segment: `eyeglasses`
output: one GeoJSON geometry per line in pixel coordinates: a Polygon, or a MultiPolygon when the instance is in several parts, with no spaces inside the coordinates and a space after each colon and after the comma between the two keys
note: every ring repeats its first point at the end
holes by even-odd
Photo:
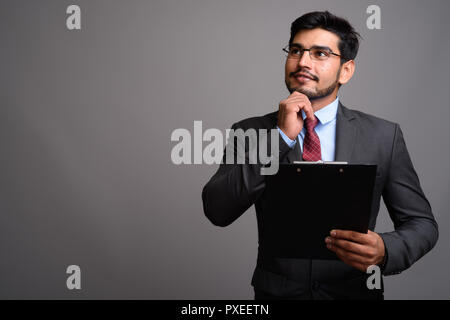
{"type": "Polygon", "coordinates": [[[333,52],[329,48],[325,47],[314,46],[308,49],[305,49],[298,46],[294,46],[290,47],[288,45],[282,49],[283,51],[287,53],[287,59],[294,60],[300,60],[300,59],[303,55],[304,51],[308,51],[311,59],[317,61],[322,61],[326,60],[332,55],[340,57],[342,57],[342,56],[333,52]]]}

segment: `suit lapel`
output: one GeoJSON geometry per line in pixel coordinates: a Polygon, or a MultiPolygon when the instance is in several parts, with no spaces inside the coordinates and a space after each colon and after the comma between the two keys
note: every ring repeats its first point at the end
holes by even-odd
{"type": "Polygon", "coordinates": [[[352,158],[352,152],[354,147],[356,136],[357,131],[355,118],[349,109],[345,108],[339,101],[336,123],[336,131],[335,154],[335,161],[346,161],[350,163],[352,158]]]}

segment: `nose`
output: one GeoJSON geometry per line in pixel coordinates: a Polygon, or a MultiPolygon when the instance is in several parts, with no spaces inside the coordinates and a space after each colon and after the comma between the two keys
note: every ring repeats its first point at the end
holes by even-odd
{"type": "Polygon", "coordinates": [[[298,65],[303,68],[304,67],[311,69],[311,58],[309,52],[310,51],[303,51],[298,61],[298,65]]]}

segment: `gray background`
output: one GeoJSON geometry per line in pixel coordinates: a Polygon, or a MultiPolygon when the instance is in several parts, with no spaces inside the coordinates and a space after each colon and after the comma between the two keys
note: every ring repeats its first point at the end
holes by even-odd
{"type": "MultiPolygon", "coordinates": [[[[255,1],[166,0],[148,1],[2,1],[0,5],[0,80],[0,298],[39,298],[246,299],[254,298],[250,280],[256,262],[257,236],[255,213],[253,207],[228,228],[218,228],[209,223],[202,213],[201,190],[218,165],[174,165],[171,161],[171,132],[178,127],[193,130],[193,120],[202,120],[204,129],[217,128],[223,131],[240,119],[273,111],[288,94],[284,84],[284,58],[281,49],[288,41],[291,21],[308,11],[325,9],[347,18],[363,36],[354,78],[340,92],[341,101],[347,106],[400,123],[411,157],[440,227],[440,238],[436,248],[401,275],[385,278],[386,298],[450,298],[449,253],[450,167],[448,85],[450,46],[448,16],[450,5],[448,0],[434,1],[255,1]],[[66,7],[73,2],[81,6],[82,31],[66,30],[66,7]],[[80,265],[82,272],[82,290],[70,292],[66,287],[66,267],[72,264],[80,265]],[[381,7],[382,30],[368,30],[366,9],[372,3],[381,7]]],[[[393,228],[383,204],[376,231],[389,231],[393,228]]]]}

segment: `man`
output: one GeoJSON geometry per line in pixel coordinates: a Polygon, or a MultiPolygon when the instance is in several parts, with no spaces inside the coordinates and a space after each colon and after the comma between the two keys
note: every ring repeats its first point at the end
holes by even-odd
{"type": "MultiPolygon", "coordinates": [[[[311,12],[300,17],[292,23],[289,44],[286,48],[285,83],[291,94],[279,103],[278,111],[259,117],[247,119],[234,124],[232,129],[277,129],[279,133],[279,163],[291,163],[296,160],[311,161],[346,161],[350,163],[367,163],[378,164],[368,234],[343,230],[332,230],[324,243],[340,260],[317,260],[276,258],[265,256],[260,246],[257,263],[252,281],[257,299],[383,299],[383,288],[370,290],[367,286],[367,268],[372,265],[378,265],[384,275],[397,274],[406,269],[435,246],[438,238],[438,227],[410,159],[399,125],[343,106],[337,96],[339,87],[351,80],[355,69],[355,59],[359,46],[358,35],[348,22],[327,12],[311,12]],[[374,231],[382,195],[396,231],[378,234],[374,231]]],[[[205,214],[214,225],[225,226],[230,224],[246,211],[251,205],[255,204],[259,230],[261,231],[260,219],[265,213],[264,199],[265,176],[260,173],[261,164],[228,164],[224,162],[203,189],[202,197],[205,214]]]]}

